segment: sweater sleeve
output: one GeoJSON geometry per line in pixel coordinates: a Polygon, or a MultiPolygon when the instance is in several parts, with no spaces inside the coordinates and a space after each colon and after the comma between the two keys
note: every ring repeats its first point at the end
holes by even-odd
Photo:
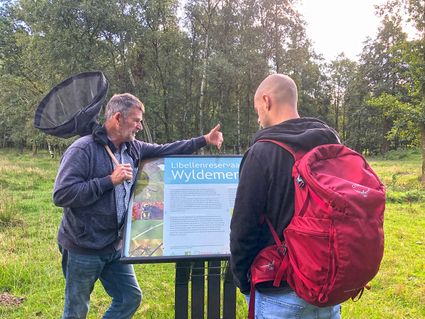
{"type": "Polygon", "coordinates": [[[176,141],[171,143],[163,144],[154,144],[142,142],[139,142],[141,146],[141,152],[140,157],[142,158],[157,157],[169,155],[184,154],[191,154],[201,148],[207,145],[205,138],[202,136],[186,140],[176,141]]]}
{"type": "Polygon", "coordinates": [[[92,178],[89,173],[89,156],[83,148],[77,147],[70,147],[65,153],[62,158],[54,186],[53,193],[53,200],[56,205],[62,207],[81,207],[88,206],[94,203],[108,190],[113,189],[112,181],[110,176],[98,177],[92,178]]]}
{"type": "Polygon", "coordinates": [[[265,213],[268,186],[267,185],[267,173],[264,166],[256,156],[252,148],[245,156],[242,164],[237,192],[235,202],[234,210],[231,222],[230,242],[231,260],[231,267],[235,283],[242,293],[249,293],[250,287],[248,276],[248,272],[251,264],[260,249],[259,241],[261,233],[261,227],[259,223],[259,218],[261,214],[265,213]]]}

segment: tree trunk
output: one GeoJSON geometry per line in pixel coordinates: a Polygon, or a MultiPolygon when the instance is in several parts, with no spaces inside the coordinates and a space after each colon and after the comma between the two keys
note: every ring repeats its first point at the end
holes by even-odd
{"type": "Polygon", "coordinates": [[[24,141],[20,141],[18,144],[18,150],[19,154],[23,154],[24,150],[24,141]]]}
{"type": "Polygon", "coordinates": [[[52,148],[50,143],[48,142],[47,141],[48,151],[49,153],[51,158],[53,159],[55,156],[53,148],[52,148]]]}
{"type": "Polygon", "coordinates": [[[334,107],[335,111],[334,128],[338,133],[339,131],[339,102],[339,96],[337,95],[335,101],[335,103],[334,107]]]}
{"type": "Polygon", "coordinates": [[[422,170],[421,181],[423,186],[425,187],[425,123],[421,122],[423,123],[420,123],[421,139],[422,160],[422,170]]]}
{"type": "Polygon", "coordinates": [[[208,31],[210,30],[207,30],[205,45],[204,50],[205,55],[204,55],[202,72],[201,79],[200,95],[198,108],[199,112],[199,132],[201,135],[204,134],[203,121],[203,107],[205,91],[206,83],[207,79],[207,69],[209,54],[209,38],[208,31]]]}
{"type": "Polygon", "coordinates": [[[170,118],[170,112],[168,102],[168,90],[165,83],[163,81],[162,85],[162,89],[161,92],[163,109],[165,120],[165,132],[166,140],[169,141],[172,139],[171,133],[172,129],[172,126],[170,118]]]}
{"type": "Polygon", "coordinates": [[[38,152],[38,148],[36,144],[34,142],[32,145],[32,156],[36,156],[38,152]]]}
{"type": "Polygon", "coordinates": [[[342,137],[343,141],[345,141],[347,140],[346,123],[346,104],[347,103],[343,102],[342,107],[342,137]]]}
{"type": "MultiPolygon", "coordinates": [[[[145,117],[143,115],[142,122],[144,136],[144,140],[149,143],[153,143],[153,140],[151,135],[150,130],[146,121],[145,117]]],[[[136,91],[137,89],[136,84],[132,71],[130,67],[127,67],[127,71],[129,76],[130,81],[133,87],[133,90],[136,91]]]]}
{"type": "MultiPolygon", "coordinates": [[[[241,154],[241,138],[240,140],[241,134],[241,115],[240,117],[241,109],[241,99],[240,95],[241,95],[239,90],[238,88],[237,107],[237,154],[241,154]]],[[[238,87],[239,89],[239,86],[238,87]]]]}
{"type": "Polygon", "coordinates": [[[391,128],[392,123],[391,122],[390,120],[384,117],[383,124],[383,129],[382,134],[383,132],[381,150],[381,154],[384,154],[388,152],[390,148],[390,143],[387,138],[387,135],[391,128]]]}

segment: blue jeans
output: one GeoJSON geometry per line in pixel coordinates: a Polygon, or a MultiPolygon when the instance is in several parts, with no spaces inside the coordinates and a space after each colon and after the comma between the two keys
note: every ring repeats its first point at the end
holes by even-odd
{"type": "MultiPolygon", "coordinates": [[[[322,308],[309,304],[302,299],[298,297],[292,289],[289,287],[282,291],[262,293],[256,290],[255,295],[255,318],[258,319],[340,319],[340,305],[322,308]]],[[[249,295],[245,295],[248,305],[249,303],[249,295]]]]}
{"type": "Polygon", "coordinates": [[[133,266],[128,264],[123,264],[119,262],[120,252],[116,252],[106,255],[90,255],[76,254],[59,247],[62,254],[62,268],[66,280],[65,295],[65,304],[62,319],[81,319],[85,318],[89,309],[90,295],[94,287],[95,283],[99,278],[105,290],[112,298],[112,302],[103,317],[105,319],[122,319],[131,318],[136,311],[140,304],[142,296],[134,271],[133,266]]]}

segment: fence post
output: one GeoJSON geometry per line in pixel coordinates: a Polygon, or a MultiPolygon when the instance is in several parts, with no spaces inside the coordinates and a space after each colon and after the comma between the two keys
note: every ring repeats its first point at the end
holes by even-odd
{"type": "Polygon", "coordinates": [[[188,286],[190,275],[190,262],[176,262],[175,289],[175,319],[188,319],[188,286]]]}
{"type": "Polygon", "coordinates": [[[200,319],[204,319],[204,306],[205,284],[205,261],[197,261],[192,264],[191,279],[191,299],[192,303],[191,306],[191,310],[192,318],[200,319]]]}
{"type": "Polygon", "coordinates": [[[196,319],[204,319],[205,315],[205,263],[207,262],[208,266],[207,273],[207,319],[220,319],[221,306],[223,310],[223,319],[236,319],[236,290],[230,270],[227,263],[224,271],[223,298],[221,298],[221,271],[222,269],[220,260],[201,260],[203,261],[185,262],[176,262],[175,297],[175,319],[188,319],[189,295],[189,280],[191,283],[191,318],[196,319]]]}
{"type": "Polygon", "coordinates": [[[233,281],[233,277],[230,269],[230,265],[228,264],[227,263],[225,271],[223,299],[224,299],[223,310],[223,319],[235,319],[236,317],[236,288],[233,281]]]}
{"type": "Polygon", "coordinates": [[[208,319],[220,319],[220,302],[221,298],[220,294],[220,290],[221,276],[220,278],[221,270],[221,261],[209,261],[208,264],[208,304],[207,309],[208,319]]]}

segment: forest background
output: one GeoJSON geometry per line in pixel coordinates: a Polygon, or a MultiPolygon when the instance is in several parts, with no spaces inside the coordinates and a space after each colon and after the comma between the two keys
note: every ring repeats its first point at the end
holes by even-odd
{"type": "MultiPolygon", "coordinates": [[[[33,128],[34,111],[44,95],[55,85],[67,77],[83,71],[102,70],[110,82],[109,94],[127,92],[135,94],[144,102],[147,108],[145,129],[140,138],[161,143],[205,133],[217,122],[221,122],[225,138],[223,153],[243,153],[249,145],[253,133],[258,129],[257,118],[253,109],[253,95],[259,82],[271,72],[290,74],[299,87],[299,109],[302,116],[313,116],[325,121],[336,129],[349,147],[366,154],[384,154],[391,150],[420,147],[425,160],[425,20],[424,0],[390,0],[375,10],[381,21],[376,37],[366,39],[358,63],[341,54],[329,62],[316,52],[306,33],[306,22],[294,6],[296,0],[279,1],[275,0],[191,0],[180,2],[176,0],[114,1],[17,0],[7,1],[1,0],[0,5],[0,147],[31,148],[35,154],[38,149],[48,147],[58,155],[73,141],[49,137],[33,128]],[[418,37],[410,41],[403,29],[403,20],[406,16],[417,30],[418,37]]],[[[422,180],[425,184],[425,162],[422,163],[422,180]]]]}

